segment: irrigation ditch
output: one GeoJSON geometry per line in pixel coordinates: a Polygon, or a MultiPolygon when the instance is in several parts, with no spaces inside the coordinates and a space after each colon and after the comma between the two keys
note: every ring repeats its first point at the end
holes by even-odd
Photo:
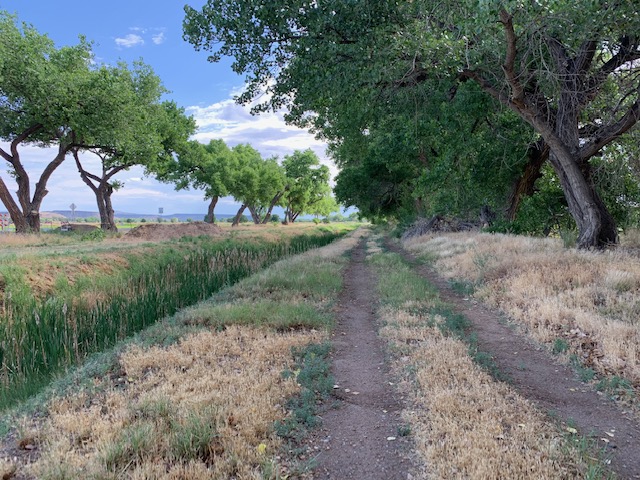
{"type": "Polygon", "coordinates": [[[13,290],[5,279],[0,290],[0,411],[36,393],[56,375],[68,367],[78,363],[91,353],[100,351],[166,317],[211,295],[222,288],[258,271],[284,257],[329,244],[344,233],[326,228],[288,238],[254,240],[224,239],[205,237],[189,237],[148,247],[145,256],[131,256],[127,259],[128,269],[110,279],[94,280],[85,292],[71,287],[39,297],[19,282],[13,290]]]}

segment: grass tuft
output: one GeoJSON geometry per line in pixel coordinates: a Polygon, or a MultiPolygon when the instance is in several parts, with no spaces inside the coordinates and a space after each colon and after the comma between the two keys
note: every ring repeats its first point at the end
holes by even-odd
{"type": "Polygon", "coordinates": [[[185,311],[179,317],[185,324],[211,327],[218,330],[222,330],[228,325],[251,325],[268,327],[278,331],[286,331],[302,329],[326,329],[330,327],[332,320],[329,315],[320,311],[312,305],[306,304],[300,304],[284,303],[271,300],[264,300],[249,303],[245,301],[215,305],[204,304],[185,311]]]}

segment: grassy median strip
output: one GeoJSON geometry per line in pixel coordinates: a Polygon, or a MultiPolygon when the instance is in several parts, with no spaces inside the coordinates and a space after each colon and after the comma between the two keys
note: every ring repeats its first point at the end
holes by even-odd
{"type": "Polygon", "coordinates": [[[312,405],[319,385],[327,382],[326,343],[331,322],[331,308],[341,287],[341,272],[347,261],[344,253],[356,243],[358,237],[350,236],[331,245],[283,260],[140,333],[126,345],[116,348],[107,374],[97,378],[79,392],[55,397],[41,407],[41,415],[21,418],[11,440],[19,445],[32,445],[35,455],[30,463],[5,465],[6,469],[17,468],[17,474],[52,480],[79,478],[168,478],[200,479],[221,478],[283,478],[297,467],[285,459],[287,436],[313,423],[312,405]],[[298,276],[295,288],[282,284],[298,276]]]}
{"type": "Polygon", "coordinates": [[[383,326],[381,333],[389,343],[394,371],[401,380],[401,387],[412,401],[404,415],[415,440],[417,452],[424,463],[424,475],[428,478],[494,478],[497,473],[504,478],[602,478],[601,464],[588,458],[588,452],[579,448],[574,439],[561,432],[528,402],[507,385],[496,380],[472,359],[469,343],[465,342],[465,325],[463,319],[455,319],[440,301],[432,286],[428,285],[399,255],[391,253],[376,253],[370,256],[371,265],[378,271],[379,289],[383,301],[378,314],[383,326]]]}

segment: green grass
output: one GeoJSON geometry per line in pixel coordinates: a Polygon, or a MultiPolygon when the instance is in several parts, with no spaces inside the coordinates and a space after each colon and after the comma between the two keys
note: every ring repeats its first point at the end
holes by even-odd
{"type": "Polygon", "coordinates": [[[399,254],[393,253],[375,254],[371,259],[371,262],[378,272],[378,292],[381,302],[395,307],[399,307],[409,302],[428,302],[433,304],[437,298],[436,289],[425,281],[419,274],[415,273],[407,263],[403,260],[399,254]]]}
{"type": "Polygon", "coordinates": [[[568,352],[569,346],[568,342],[564,339],[560,338],[556,338],[554,341],[552,348],[552,353],[557,354],[568,352]]]}
{"type": "Polygon", "coordinates": [[[179,316],[185,324],[192,325],[208,326],[220,330],[229,324],[263,326],[279,331],[285,331],[301,329],[325,329],[331,327],[332,317],[318,310],[314,305],[304,304],[293,304],[270,300],[262,300],[254,302],[228,303],[217,305],[202,305],[185,311],[179,316]]]}

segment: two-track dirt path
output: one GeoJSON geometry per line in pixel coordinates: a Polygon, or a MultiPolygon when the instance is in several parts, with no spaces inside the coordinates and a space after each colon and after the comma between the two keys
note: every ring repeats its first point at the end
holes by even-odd
{"type": "MultiPolygon", "coordinates": [[[[441,299],[453,307],[456,312],[464,315],[472,324],[472,329],[477,335],[479,349],[490,354],[500,372],[506,375],[510,383],[522,396],[531,400],[542,410],[574,426],[581,434],[590,436],[602,447],[606,448],[611,461],[610,467],[622,478],[640,478],[640,427],[630,414],[587,385],[579,381],[574,371],[568,367],[560,364],[548,353],[521,334],[499,321],[500,313],[453,292],[446,280],[438,276],[429,266],[415,264],[416,271],[439,289],[441,299]]],[[[408,252],[388,241],[387,247],[401,254],[414,264],[415,260],[408,252]]]]}
{"type": "Polygon", "coordinates": [[[406,456],[410,448],[410,440],[397,434],[401,425],[400,413],[402,408],[401,401],[395,394],[386,366],[382,340],[378,337],[375,314],[376,308],[376,284],[374,276],[365,263],[365,237],[352,252],[351,261],[345,272],[344,285],[337,308],[337,327],[333,338],[332,371],[335,381],[334,398],[326,407],[320,429],[314,433],[308,444],[318,466],[314,473],[314,478],[340,480],[352,479],[365,480],[397,480],[409,478],[410,463],[406,456]]]}
{"type": "MultiPolygon", "coordinates": [[[[326,405],[322,426],[309,438],[308,447],[317,464],[313,477],[319,479],[411,479],[411,438],[398,436],[398,428],[402,426],[400,415],[402,401],[394,390],[385,364],[384,343],[378,336],[375,313],[377,305],[376,278],[365,262],[365,237],[352,253],[352,260],[345,273],[344,286],[337,308],[338,325],[333,338],[333,374],[338,387],[334,391],[334,399],[326,405]]],[[[480,350],[491,355],[497,367],[520,394],[557,419],[577,428],[581,434],[590,436],[605,449],[611,460],[611,467],[622,480],[640,478],[640,427],[630,414],[620,409],[617,405],[578,380],[575,373],[525,336],[501,322],[499,313],[452,291],[447,282],[429,267],[417,264],[411,255],[395,244],[388,242],[387,247],[411,262],[419,273],[438,288],[442,300],[469,319],[476,334],[480,350]]]]}

